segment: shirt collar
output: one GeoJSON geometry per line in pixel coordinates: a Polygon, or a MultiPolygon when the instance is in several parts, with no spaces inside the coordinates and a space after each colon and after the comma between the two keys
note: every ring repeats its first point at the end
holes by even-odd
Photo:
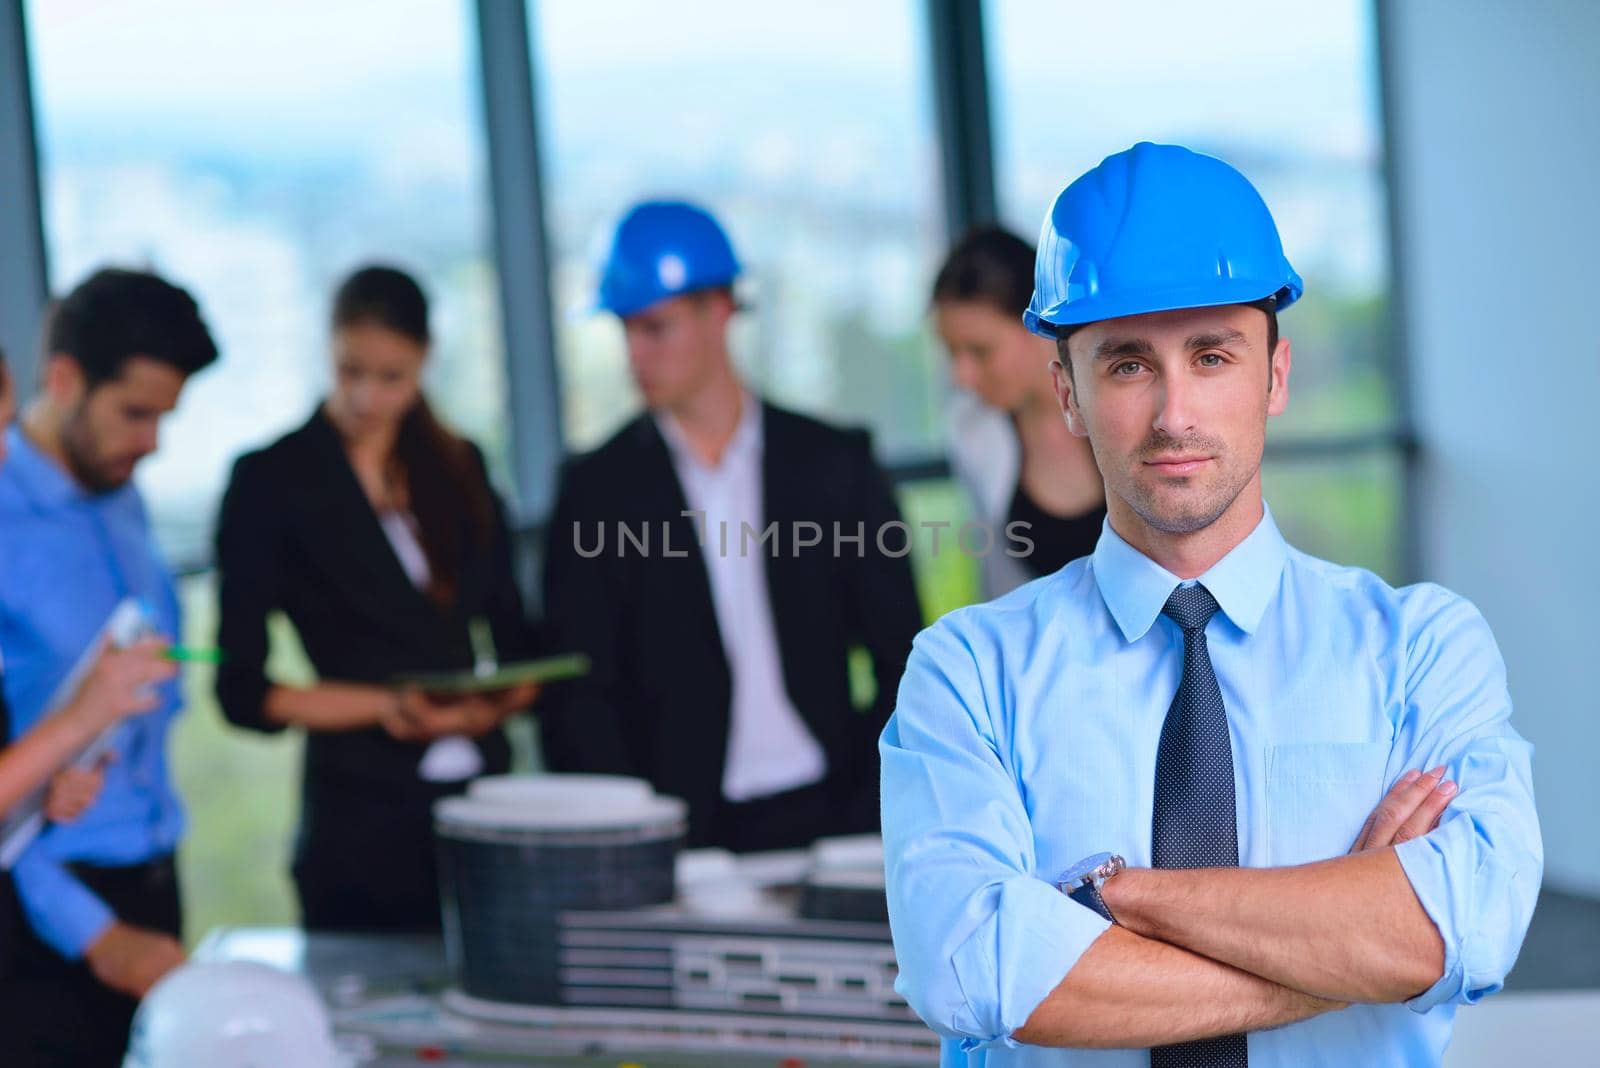
{"type": "MultiPolygon", "coordinates": [[[[1254,632],[1276,590],[1287,555],[1287,546],[1269,510],[1264,504],[1263,517],[1251,534],[1197,579],[1211,593],[1230,620],[1246,634],[1254,632]]],[[[1131,546],[1113,530],[1107,518],[1092,558],[1095,579],[1104,600],[1127,641],[1137,641],[1150,629],[1172,592],[1183,581],[1131,546]]]]}
{"type": "Polygon", "coordinates": [[[41,451],[21,430],[20,426],[14,425],[6,431],[7,450],[5,465],[10,475],[29,499],[39,506],[49,508],[61,507],[85,500],[89,495],[56,462],[41,451]]]}
{"type": "Polygon", "coordinates": [[[714,468],[704,462],[689,444],[687,437],[675,418],[665,411],[654,414],[655,422],[675,461],[692,463],[696,467],[715,470],[725,467],[729,460],[749,452],[759,452],[763,445],[762,403],[748,391],[743,391],[739,421],[718,465],[714,468]]]}

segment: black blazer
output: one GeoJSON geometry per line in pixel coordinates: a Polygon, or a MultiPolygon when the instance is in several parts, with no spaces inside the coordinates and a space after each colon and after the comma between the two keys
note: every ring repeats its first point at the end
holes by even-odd
{"type": "MultiPolygon", "coordinates": [[[[464,535],[458,598],[451,611],[443,612],[412,584],[392,549],[333,428],[319,408],[303,427],[236,462],[223,502],[216,541],[220,605],[219,644],[227,656],[217,675],[217,693],[227,719],[238,725],[264,731],[282,729],[264,716],[268,613],[281,609],[293,624],[312,663],[322,680],[385,683],[406,672],[471,668],[475,660],[467,626],[473,617],[487,617],[501,660],[526,656],[530,639],[513,571],[510,541],[503,506],[495,497],[493,539],[485,552],[464,535]]],[[[306,777],[377,784],[427,793],[416,772],[426,746],[395,740],[379,727],[352,731],[310,733],[306,743],[306,777]]],[[[509,765],[509,746],[502,732],[494,732],[477,741],[489,771],[502,771],[509,765]]]]}
{"type": "MultiPolygon", "coordinates": [[[[692,844],[706,843],[719,806],[732,687],[703,557],[665,441],[648,413],[631,422],[598,450],[570,461],[564,470],[546,548],[545,587],[546,624],[555,646],[585,651],[594,662],[588,678],[546,693],[541,717],[545,761],[554,769],[622,773],[646,777],[660,791],[689,801],[692,844]],[[651,557],[618,546],[616,522],[651,533],[651,557]],[[606,524],[606,550],[591,559],[600,524],[606,524]],[[663,528],[674,554],[663,554],[663,528]]],[[[864,431],[843,430],[763,404],[763,492],[766,523],[778,523],[777,553],[763,552],[786,691],[828,758],[830,785],[838,797],[863,799],[875,826],[878,736],[887,719],[921,617],[908,558],[879,553],[875,531],[901,517],[864,431]],[[852,646],[864,647],[871,656],[877,696],[867,711],[852,706],[848,659],[852,646]],[[796,551],[795,524],[808,521],[822,526],[822,545],[796,551]],[[834,555],[834,523],[850,538],[865,524],[864,556],[850,542],[834,555]]],[[[884,540],[892,552],[903,547],[902,534],[891,532],[884,540]]]]}

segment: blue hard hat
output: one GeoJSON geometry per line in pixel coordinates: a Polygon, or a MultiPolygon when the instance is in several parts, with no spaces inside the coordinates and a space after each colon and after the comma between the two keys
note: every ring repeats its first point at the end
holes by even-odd
{"type": "Polygon", "coordinates": [[[686,201],[645,201],[632,207],[618,224],[603,268],[598,297],[599,308],[625,317],[673,296],[732,283],[742,271],[727,236],[710,213],[686,201]]]}
{"type": "Polygon", "coordinates": [[[1181,147],[1143,142],[1110,157],[1069,185],[1054,202],[1043,224],[1036,260],[1034,296],[1023,318],[1026,328],[1045,337],[1062,337],[1065,328],[1102,320],[1165,310],[1254,302],[1272,296],[1280,310],[1302,296],[1303,283],[1286,258],[1275,223],[1261,196],[1245,177],[1225,162],[1181,147]]]}

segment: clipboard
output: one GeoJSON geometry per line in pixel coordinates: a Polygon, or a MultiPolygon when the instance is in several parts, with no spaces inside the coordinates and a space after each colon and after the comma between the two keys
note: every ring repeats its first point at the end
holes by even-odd
{"type": "Polygon", "coordinates": [[[501,665],[485,670],[473,669],[451,672],[410,673],[396,676],[394,682],[399,685],[414,686],[428,693],[463,696],[507,689],[528,683],[546,683],[582,677],[589,673],[590,659],[582,653],[570,653],[501,665]]]}
{"type": "MultiPolygon", "coordinates": [[[[45,716],[53,715],[73,697],[98,658],[103,643],[124,648],[155,632],[152,619],[144,604],[136,598],[127,598],[119,603],[47,702],[45,716]]],[[[49,785],[47,781],[20,801],[0,825],[0,869],[9,870],[47,824],[44,811],[49,785]]],[[[112,748],[123,721],[107,727],[74,757],[63,763],[61,767],[91,768],[112,748]]]]}

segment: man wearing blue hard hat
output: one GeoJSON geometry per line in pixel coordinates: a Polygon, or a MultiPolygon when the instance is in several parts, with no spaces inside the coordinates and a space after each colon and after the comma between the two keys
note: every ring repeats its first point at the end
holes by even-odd
{"type": "Polygon", "coordinates": [[[1543,870],[1527,743],[1512,728],[1503,664],[1486,622],[1468,602],[1432,584],[1393,589],[1371,573],[1310,558],[1285,543],[1261,497],[1260,468],[1267,421],[1287,405],[1292,351],[1276,320],[1303,292],[1260,195],[1232,166],[1178,147],[1143,143],[1105,160],[1058,196],[1044,224],[1027,326],[1057,341],[1056,390],[1069,427],[1089,439],[1106,484],[1108,517],[1094,553],[993,603],[954,612],[918,636],[881,749],[888,890],[903,995],[946,1040],[945,1065],[1265,1066],[1437,1064],[1449,1040],[1455,1008],[1498,990],[1517,956],[1543,870]]]}
{"type": "Polygon", "coordinates": [[[762,402],[738,379],[730,356],[727,335],[740,267],[722,227],[703,209],[677,200],[635,205],[617,227],[599,287],[599,304],[622,322],[633,376],[648,409],[595,451],[572,461],[563,473],[546,554],[545,601],[554,642],[590,655],[590,675],[554,696],[542,719],[545,761],[555,770],[633,774],[690,803],[690,843],[744,850],[799,847],[825,835],[877,830],[877,744],[920,617],[908,559],[886,551],[875,533],[900,521],[896,505],[864,431],[841,430],[762,402]],[[870,654],[876,695],[868,709],[852,702],[850,659],[857,647],[870,654]]]}

